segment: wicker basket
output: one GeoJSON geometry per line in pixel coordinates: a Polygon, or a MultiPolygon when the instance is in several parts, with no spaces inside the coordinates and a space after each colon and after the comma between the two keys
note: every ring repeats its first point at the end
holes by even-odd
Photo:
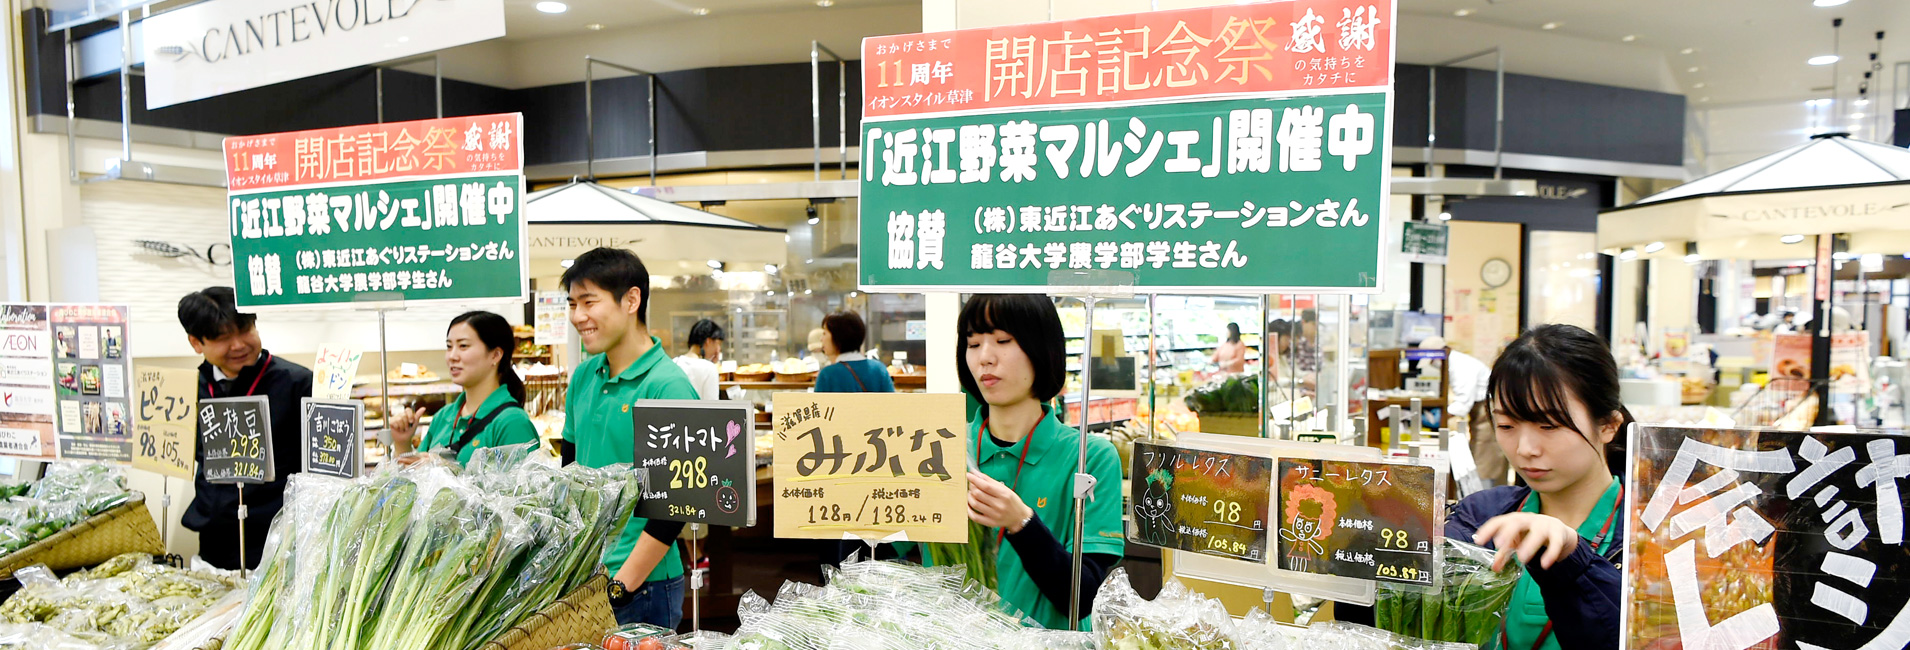
{"type": "Polygon", "coordinates": [[[617,626],[608,598],[608,576],[600,570],[578,588],[540,611],[529,616],[521,623],[480,648],[480,650],[546,650],[574,643],[600,643],[607,631],[617,626]]]}
{"type": "Polygon", "coordinates": [[[141,492],[132,491],[127,502],[60,531],[33,544],[0,558],[0,579],[10,578],[16,570],[37,564],[44,564],[55,571],[95,566],[122,554],[136,552],[162,556],[166,550],[159,531],[141,492]]]}
{"type": "Polygon", "coordinates": [[[775,376],[774,373],[739,373],[733,375],[735,381],[740,382],[764,382],[769,381],[775,376]]]}
{"type": "Polygon", "coordinates": [[[774,375],[777,382],[807,382],[816,380],[818,372],[793,373],[793,374],[779,372],[774,375]]]}

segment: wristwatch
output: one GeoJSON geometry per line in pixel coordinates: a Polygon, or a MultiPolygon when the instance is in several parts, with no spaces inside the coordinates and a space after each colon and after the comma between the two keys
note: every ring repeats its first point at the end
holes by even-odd
{"type": "Polygon", "coordinates": [[[620,606],[628,603],[632,600],[633,595],[621,581],[613,578],[609,581],[608,592],[608,599],[613,606],[620,606]]]}

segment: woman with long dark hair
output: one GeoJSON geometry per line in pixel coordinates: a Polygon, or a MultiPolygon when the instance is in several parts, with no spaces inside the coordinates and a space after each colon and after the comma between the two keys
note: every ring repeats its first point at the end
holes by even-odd
{"type": "Polygon", "coordinates": [[[1240,328],[1237,323],[1229,322],[1227,326],[1227,338],[1217,347],[1212,359],[1222,373],[1240,373],[1245,371],[1246,357],[1246,347],[1243,343],[1240,328]]]}
{"type": "Polygon", "coordinates": [[[1554,324],[1532,328],[1506,347],[1492,368],[1487,397],[1497,441],[1524,484],[1497,488],[1467,496],[1449,515],[1445,535],[1496,548],[1495,566],[1502,566],[1513,554],[1527,567],[1507,611],[1500,645],[1507,649],[1612,648],[1619,647],[1620,559],[1625,545],[1624,434],[1633,419],[1621,401],[1617,369],[1609,348],[1598,336],[1574,326],[1554,324]]]}
{"type": "Polygon", "coordinates": [[[538,439],[536,428],[521,405],[526,396],[524,384],[511,365],[515,343],[511,325],[503,317],[487,311],[471,311],[454,318],[448,328],[445,354],[451,380],[464,390],[436,414],[424,435],[413,439],[425,409],[396,412],[389,423],[397,453],[406,453],[413,445],[422,450],[442,453],[464,464],[477,448],[530,443],[538,439]]]}

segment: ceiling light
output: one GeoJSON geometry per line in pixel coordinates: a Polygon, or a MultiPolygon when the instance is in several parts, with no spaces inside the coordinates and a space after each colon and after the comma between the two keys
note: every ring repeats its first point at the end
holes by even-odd
{"type": "Polygon", "coordinates": [[[819,222],[819,217],[812,216],[807,219],[807,225],[817,225],[819,222]]]}
{"type": "Polygon", "coordinates": [[[573,267],[575,260],[573,259],[566,259],[559,262],[560,267],[567,269],[573,267]]]}
{"type": "Polygon", "coordinates": [[[778,272],[778,267],[773,264],[765,264],[764,269],[765,273],[773,275],[778,272]]]}
{"type": "Polygon", "coordinates": [[[1621,38],[1625,42],[1633,42],[1637,40],[1638,36],[1634,34],[1628,34],[1621,38]]]}
{"type": "Polygon", "coordinates": [[[834,6],[834,0],[816,0],[815,4],[819,7],[826,8],[834,6]]]}
{"type": "Polygon", "coordinates": [[[1850,115],[1850,119],[1864,119],[1866,116],[1866,114],[1862,112],[1855,112],[1850,115]]]}
{"type": "Polygon", "coordinates": [[[585,26],[587,30],[596,31],[602,30],[604,27],[604,25],[597,23],[592,23],[585,26]]]}
{"type": "Polygon", "coordinates": [[[1805,105],[1814,107],[1817,106],[1822,106],[1830,104],[1833,100],[1826,98],[1817,98],[1819,99],[1806,100],[1805,105]]]}
{"type": "Polygon", "coordinates": [[[1704,96],[1699,98],[1699,102],[1703,103],[1708,102],[1712,99],[1708,96],[1704,96]]]}
{"type": "Polygon", "coordinates": [[[1859,98],[1853,101],[1853,105],[1860,107],[1869,105],[1870,100],[1866,98],[1859,98]]]}
{"type": "Polygon", "coordinates": [[[1850,0],[1814,0],[1812,5],[1819,7],[1828,7],[1839,6],[1847,3],[1850,0]]]}
{"type": "Polygon", "coordinates": [[[1469,8],[1462,8],[1455,11],[1454,15],[1458,17],[1464,17],[1472,15],[1476,10],[1469,8]]]}
{"type": "Polygon", "coordinates": [[[1687,72],[1692,73],[1696,73],[1700,71],[1702,67],[1695,66],[1687,68],[1687,72]]]}
{"type": "Polygon", "coordinates": [[[1437,217],[1442,221],[1448,221],[1452,219],[1452,214],[1449,212],[1441,212],[1437,217]]]}
{"type": "Polygon", "coordinates": [[[1644,247],[1644,253],[1649,254],[1656,253],[1663,250],[1666,246],[1664,242],[1660,241],[1656,241],[1649,244],[1644,247]]]}
{"type": "Polygon", "coordinates": [[[1548,22],[1541,25],[1541,28],[1545,30],[1555,30],[1562,24],[1558,22],[1548,22]]]}
{"type": "Polygon", "coordinates": [[[1700,256],[1695,253],[1684,255],[1685,264],[1695,264],[1701,260],[1700,256]]]}
{"type": "Polygon", "coordinates": [[[717,260],[712,259],[707,261],[708,266],[713,269],[719,269],[723,268],[723,263],[717,260]]]}
{"type": "Polygon", "coordinates": [[[1698,82],[1693,84],[1693,88],[1702,88],[1706,87],[1706,82],[1698,82]]]}
{"type": "Polygon", "coordinates": [[[858,297],[859,293],[855,291],[851,291],[848,295],[849,298],[854,298],[858,297]]]}
{"type": "Polygon", "coordinates": [[[537,11],[550,14],[559,14],[568,11],[568,5],[563,2],[551,1],[547,0],[536,3],[535,7],[537,11]]]}
{"type": "Polygon", "coordinates": [[[705,16],[709,15],[710,11],[708,8],[699,7],[692,10],[692,13],[697,16],[705,16]]]}
{"type": "Polygon", "coordinates": [[[1680,54],[1686,55],[1690,55],[1695,53],[1696,49],[1691,47],[1687,47],[1680,50],[1680,54]]]}
{"type": "Polygon", "coordinates": [[[1619,256],[1619,260],[1627,261],[1632,260],[1637,258],[1638,252],[1634,249],[1627,248],[1622,251],[1619,256]]]}
{"type": "Polygon", "coordinates": [[[1819,55],[1806,60],[1809,65],[1816,66],[1830,65],[1839,61],[1840,57],[1836,55],[1819,55]]]}
{"type": "Polygon", "coordinates": [[[1796,244],[1801,242],[1804,240],[1804,236],[1800,234],[1793,234],[1789,235],[1785,235],[1780,238],[1780,241],[1785,244],[1796,244]]]}
{"type": "Polygon", "coordinates": [[[805,289],[803,293],[805,295],[810,295],[812,294],[812,290],[808,289],[805,289]]]}

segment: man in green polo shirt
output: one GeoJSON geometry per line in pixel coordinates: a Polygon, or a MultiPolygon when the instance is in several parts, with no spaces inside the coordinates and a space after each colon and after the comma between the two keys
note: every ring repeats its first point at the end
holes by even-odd
{"type": "MultiPolygon", "coordinates": [[[[567,394],[564,439],[574,445],[577,462],[593,467],[635,462],[632,405],[644,399],[695,399],[699,397],[683,371],[665,355],[658,339],[650,335],[646,322],[650,274],[636,255],[624,249],[598,248],[578,256],[560,280],[569,294],[569,316],[589,357],[574,370],[567,394]]],[[[674,543],[684,524],[633,517],[619,538],[607,546],[603,560],[612,577],[612,602],[618,624],[646,623],[672,629],[681,621],[685,587],[683,563],[674,543]]]]}

